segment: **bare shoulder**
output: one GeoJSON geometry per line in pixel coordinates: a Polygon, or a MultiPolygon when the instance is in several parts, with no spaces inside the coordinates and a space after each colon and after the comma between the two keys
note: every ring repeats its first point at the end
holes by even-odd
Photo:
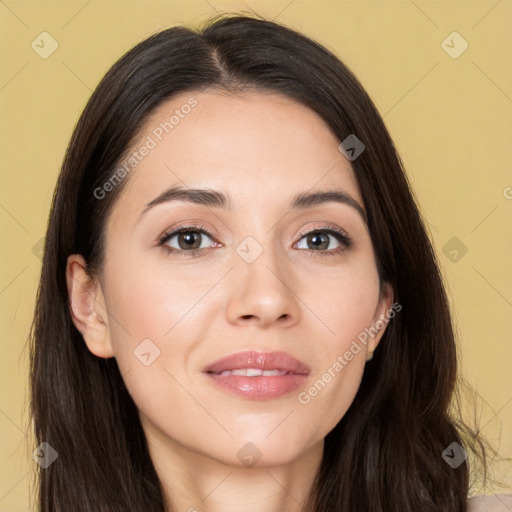
{"type": "Polygon", "coordinates": [[[497,494],[495,495],[485,495],[475,496],[469,499],[468,504],[468,512],[512,512],[512,494],[497,494]]]}

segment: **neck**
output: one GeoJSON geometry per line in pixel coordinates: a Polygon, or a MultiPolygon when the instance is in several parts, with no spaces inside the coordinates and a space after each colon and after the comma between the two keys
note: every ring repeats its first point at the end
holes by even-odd
{"type": "Polygon", "coordinates": [[[154,432],[146,431],[151,458],[164,489],[167,505],[166,512],[238,512],[242,510],[246,512],[313,512],[305,507],[316,475],[319,470],[323,453],[323,441],[308,450],[286,464],[267,466],[257,464],[251,467],[242,466],[237,459],[231,463],[215,459],[197,451],[193,451],[167,437],[163,438],[154,432]]]}

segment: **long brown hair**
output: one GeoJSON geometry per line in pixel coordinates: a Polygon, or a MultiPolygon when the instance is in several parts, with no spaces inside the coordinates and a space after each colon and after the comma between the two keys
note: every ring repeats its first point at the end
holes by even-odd
{"type": "Polygon", "coordinates": [[[92,274],[102,265],[105,221],[123,187],[123,182],[99,201],[93,191],[110,179],[147,116],[162,102],[181,92],[219,88],[231,92],[254,90],[278,92],[311,108],[324,120],[341,142],[353,133],[367,148],[352,164],[362,195],[381,282],[389,282],[402,309],[390,322],[373,360],[367,363],[360,388],[349,410],[325,439],[324,456],[307,504],[314,512],[465,512],[469,486],[469,463],[453,468],[440,455],[453,442],[470,449],[481,444],[450,412],[457,374],[456,348],[448,303],[436,258],[396,150],[376,108],[356,78],[334,54],[303,35],[281,25],[253,17],[229,15],[212,19],[200,30],[176,27],[161,31],[134,47],[109,70],[91,97],[72,135],[55,191],[46,238],[42,271],[31,338],[31,409],[37,442],[48,442],[60,455],[56,462],[38,472],[39,511],[50,512],[156,512],[165,510],[162,486],[154,469],[135,405],[126,388],[114,358],[104,360],[90,353],[70,317],[65,275],[67,255],[82,253],[92,274]]]}

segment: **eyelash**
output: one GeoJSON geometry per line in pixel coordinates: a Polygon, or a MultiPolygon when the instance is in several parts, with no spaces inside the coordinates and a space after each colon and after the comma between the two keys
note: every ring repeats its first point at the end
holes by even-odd
{"type": "Polygon", "coordinates": [[[203,226],[199,225],[192,224],[175,229],[169,232],[164,233],[160,239],[159,238],[158,246],[162,246],[168,253],[168,254],[175,253],[183,254],[184,253],[188,256],[195,257],[199,255],[204,249],[195,249],[190,251],[186,251],[175,249],[165,245],[172,237],[179,234],[183,232],[197,232],[206,234],[213,239],[215,238],[214,233],[209,229],[203,226]]]}
{"type": "MultiPolygon", "coordinates": [[[[325,256],[334,256],[348,249],[352,246],[352,240],[341,228],[321,226],[316,226],[311,229],[304,231],[299,234],[299,241],[306,236],[312,234],[326,234],[334,236],[342,246],[332,250],[323,250],[319,251],[308,249],[305,249],[316,256],[324,257],[325,256]]],[[[176,249],[165,245],[171,238],[184,232],[196,232],[205,234],[215,240],[215,235],[211,230],[201,225],[186,225],[168,232],[164,233],[158,242],[158,246],[163,247],[169,254],[173,253],[182,254],[191,257],[196,257],[200,255],[204,249],[196,249],[188,251],[176,249]]]]}

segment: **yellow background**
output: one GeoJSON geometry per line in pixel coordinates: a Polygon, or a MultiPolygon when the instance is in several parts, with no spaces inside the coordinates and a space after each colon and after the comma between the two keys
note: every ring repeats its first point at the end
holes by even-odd
{"type": "MultiPolygon", "coordinates": [[[[50,2],[0,1],[1,44],[0,71],[0,223],[2,231],[0,257],[1,352],[0,369],[0,511],[30,511],[29,484],[35,465],[29,454],[36,447],[27,434],[27,353],[25,347],[40,269],[40,240],[44,236],[49,206],[65,148],[78,117],[96,84],[115,60],[136,43],[158,30],[180,23],[196,24],[218,11],[251,11],[298,29],[333,50],[355,72],[376,103],[396,143],[430,229],[446,279],[461,349],[463,374],[478,393],[477,412],[482,430],[506,460],[494,464],[495,477],[506,486],[493,491],[512,492],[512,419],[512,275],[510,267],[512,244],[511,116],[512,112],[512,1],[488,1],[257,1],[81,1],[50,2]],[[42,32],[47,32],[58,42],[58,49],[45,60],[30,47],[42,32]],[[440,44],[455,30],[470,46],[457,58],[450,57],[440,44]],[[453,253],[450,243],[467,246],[467,253],[453,253]]],[[[447,42],[459,50],[463,40],[451,38],[447,42]]]]}

